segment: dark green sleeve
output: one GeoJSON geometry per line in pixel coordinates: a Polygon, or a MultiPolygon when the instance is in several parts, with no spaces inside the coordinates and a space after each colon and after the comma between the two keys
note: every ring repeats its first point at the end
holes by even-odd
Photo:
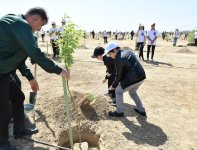
{"type": "Polygon", "coordinates": [[[13,42],[16,42],[18,46],[19,51],[22,53],[23,53],[28,56],[34,61],[42,68],[46,71],[50,73],[54,73],[59,74],[61,73],[62,69],[49,59],[45,57],[44,53],[41,52],[40,48],[38,48],[36,41],[35,43],[35,38],[32,33],[32,29],[30,25],[28,23],[20,22],[22,21],[18,21],[12,24],[12,33],[13,33],[12,37],[13,42]]]}
{"type": "Polygon", "coordinates": [[[25,63],[21,65],[18,69],[22,75],[23,76],[25,76],[29,81],[34,79],[33,74],[32,74],[30,69],[25,65],[25,63]]]}

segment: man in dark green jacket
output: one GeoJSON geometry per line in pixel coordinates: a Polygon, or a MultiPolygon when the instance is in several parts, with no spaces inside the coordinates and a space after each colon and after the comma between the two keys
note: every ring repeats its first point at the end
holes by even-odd
{"type": "Polygon", "coordinates": [[[38,31],[48,22],[48,17],[44,9],[37,7],[38,8],[33,8],[28,11],[25,15],[19,15],[9,14],[5,16],[0,19],[0,34],[1,32],[0,41],[0,100],[0,149],[8,150],[16,150],[16,148],[10,144],[9,145],[8,138],[8,126],[10,119],[11,115],[9,110],[10,110],[9,100],[16,95],[22,96],[24,94],[17,85],[11,74],[14,71],[22,65],[28,57],[29,57],[42,68],[46,71],[50,73],[55,73],[59,75],[63,76],[67,79],[70,79],[70,72],[54,64],[55,63],[44,56],[44,55],[38,47],[35,40],[33,36],[33,32],[38,31]]]}

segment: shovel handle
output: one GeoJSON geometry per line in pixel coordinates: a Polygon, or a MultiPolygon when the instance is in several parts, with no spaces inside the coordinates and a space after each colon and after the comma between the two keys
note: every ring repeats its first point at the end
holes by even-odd
{"type": "Polygon", "coordinates": [[[95,92],[103,83],[102,81],[100,84],[96,86],[96,87],[91,93],[91,94],[95,92]]]}
{"type": "Polygon", "coordinates": [[[66,148],[64,147],[51,144],[38,140],[31,139],[29,138],[24,138],[26,137],[22,138],[23,139],[36,143],[44,145],[51,147],[52,147],[64,150],[72,150],[70,148],[66,148]]]}

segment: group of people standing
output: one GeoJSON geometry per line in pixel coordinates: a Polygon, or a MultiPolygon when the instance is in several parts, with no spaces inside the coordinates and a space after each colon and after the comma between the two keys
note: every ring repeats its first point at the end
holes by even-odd
{"type": "Polygon", "coordinates": [[[52,28],[50,28],[48,32],[50,37],[50,42],[52,46],[53,51],[53,55],[52,58],[54,58],[58,56],[59,56],[59,48],[56,42],[58,39],[59,37],[60,39],[61,34],[64,30],[64,28],[66,24],[66,23],[65,19],[62,19],[61,23],[63,24],[59,27],[58,28],[55,21],[52,21],[51,26],[52,24],[52,28]]]}
{"type": "Polygon", "coordinates": [[[148,32],[145,30],[144,25],[140,24],[137,33],[136,46],[136,50],[140,51],[139,52],[139,58],[143,60],[144,62],[144,59],[143,50],[146,43],[146,38],[148,42],[147,43],[147,60],[149,60],[149,55],[151,50],[151,60],[155,60],[153,59],[154,57],[154,53],[156,45],[156,41],[158,36],[158,32],[155,28],[155,24],[154,22],[151,26],[151,28],[148,32]]]}
{"type": "MultiPolygon", "coordinates": [[[[59,48],[57,44],[56,45],[56,41],[60,38],[61,34],[64,30],[64,28],[66,24],[66,21],[67,20],[63,19],[61,21],[61,26],[59,27],[58,28],[55,21],[53,21],[51,22],[51,26],[52,26],[48,31],[47,33],[49,34],[51,46],[52,46],[53,54],[52,58],[54,58],[58,56],[59,56],[59,48]]],[[[40,32],[42,40],[43,43],[46,40],[44,39],[46,34],[43,28],[42,30],[41,28],[40,32]]]]}

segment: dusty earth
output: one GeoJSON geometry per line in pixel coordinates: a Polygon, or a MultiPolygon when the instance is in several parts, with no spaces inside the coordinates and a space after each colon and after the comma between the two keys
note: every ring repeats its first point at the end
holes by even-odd
{"type": "MultiPolygon", "coordinates": [[[[81,42],[82,47],[76,50],[74,54],[74,63],[71,72],[72,79],[68,82],[71,93],[70,104],[74,142],[88,142],[90,150],[153,150],[197,150],[197,83],[197,48],[186,46],[186,41],[178,40],[178,47],[172,47],[172,42],[168,42],[158,39],[155,54],[155,62],[141,62],[146,72],[147,78],[138,91],[147,112],[147,118],[142,117],[135,113],[133,109],[135,105],[133,101],[126,92],[124,95],[125,109],[125,118],[118,118],[108,117],[107,112],[116,108],[110,104],[110,99],[103,95],[107,89],[107,84],[101,85],[93,94],[95,98],[87,97],[86,93],[91,93],[95,87],[101,83],[105,75],[105,66],[100,62],[90,57],[95,47],[99,45],[104,47],[103,39],[95,40],[89,38],[81,42]],[[89,98],[93,102],[82,107],[78,106],[84,98],[89,98]]],[[[62,81],[61,77],[54,74],[48,74],[38,66],[37,80],[40,86],[40,90],[38,93],[35,109],[36,117],[36,125],[40,132],[30,138],[55,145],[69,147],[68,136],[68,126],[65,111],[63,93],[62,81]]],[[[55,148],[29,141],[23,140],[16,140],[10,138],[12,142],[16,144],[20,150],[54,150],[55,148]]],[[[22,81],[22,87],[26,97],[26,103],[28,103],[30,88],[27,80],[18,73],[22,81]]],[[[123,47],[129,47],[134,49],[135,41],[128,40],[116,41],[123,47]]],[[[46,44],[39,42],[42,51],[47,51],[46,44]]],[[[33,70],[34,67],[27,61],[28,66],[33,70]]],[[[143,54],[146,59],[146,46],[143,54]]],[[[49,45],[48,52],[51,53],[51,48],[49,45]]],[[[55,62],[63,67],[63,63],[55,62]]]]}

